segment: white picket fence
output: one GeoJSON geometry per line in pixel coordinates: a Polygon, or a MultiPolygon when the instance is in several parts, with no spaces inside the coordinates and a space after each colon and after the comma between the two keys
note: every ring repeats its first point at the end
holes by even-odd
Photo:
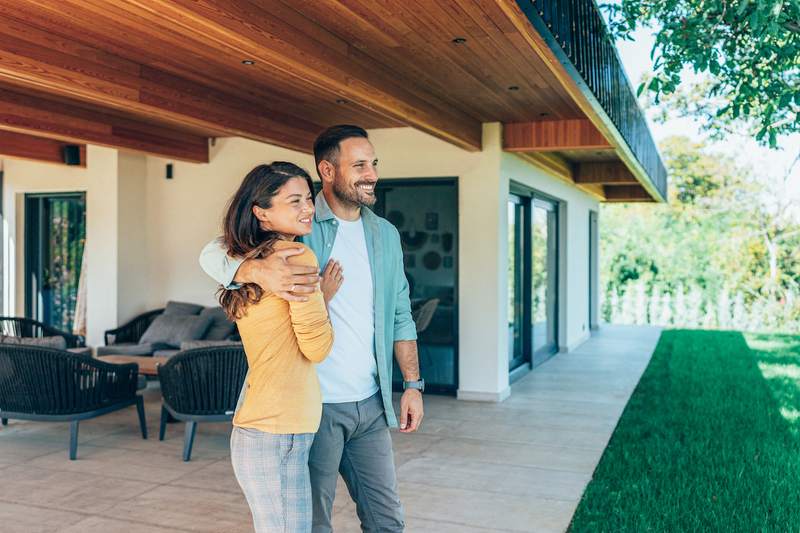
{"type": "Polygon", "coordinates": [[[615,324],[654,325],[681,328],[726,329],[759,332],[779,331],[788,332],[800,332],[800,298],[792,291],[787,291],[781,299],[760,297],[748,302],[740,291],[732,295],[726,290],[714,295],[704,294],[699,287],[680,288],[673,294],[663,292],[657,287],[648,293],[645,283],[636,281],[627,284],[621,293],[611,290],[606,292],[601,303],[601,317],[608,323],[615,324]]]}

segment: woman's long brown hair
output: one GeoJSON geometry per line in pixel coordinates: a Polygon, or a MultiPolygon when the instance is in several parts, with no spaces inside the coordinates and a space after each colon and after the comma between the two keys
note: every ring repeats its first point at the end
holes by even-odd
{"type": "MultiPolygon", "coordinates": [[[[263,229],[260,222],[253,213],[253,205],[266,209],[271,208],[273,198],[284,184],[293,178],[300,177],[308,180],[309,190],[313,193],[313,184],[308,172],[293,163],[277,161],[267,165],[258,165],[247,174],[238,190],[229,202],[223,222],[223,246],[227,249],[230,256],[246,259],[266,257],[272,252],[274,243],[280,238],[277,233],[263,229]]],[[[220,304],[229,318],[234,321],[242,316],[247,306],[258,302],[264,294],[263,288],[255,284],[247,283],[236,289],[226,289],[221,286],[217,293],[220,304]]]]}

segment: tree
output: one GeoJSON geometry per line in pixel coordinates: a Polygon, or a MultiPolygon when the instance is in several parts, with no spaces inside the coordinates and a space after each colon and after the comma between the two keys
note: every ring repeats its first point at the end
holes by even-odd
{"type": "Polygon", "coordinates": [[[800,285],[800,226],[787,192],[785,176],[766,176],[738,164],[731,158],[709,151],[704,144],[681,137],[671,137],[662,142],[661,149],[671,180],[670,203],[653,206],[635,204],[603,207],[601,270],[607,292],[623,292],[630,282],[644,283],[648,290],[658,289],[674,297],[680,287],[698,287],[708,299],[725,291],[742,293],[749,303],[755,300],[779,301],[792,291],[796,294],[800,285]]]}
{"type": "Polygon", "coordinates": [[[653,74],[640,84],[639,93],[648,90],[658,103],[663,97],[672,98],[674,106],[698,118],[702,116],[708,129],[722,131],[734,124],[745,124],[758,141],[776,147],[778,136],[798,131],[800,124],[800,0],[621,0],[605,7],[610,15],[610,28],[617,37],[631,39],[634,31],[641,26],[650,26],[656,29],[656,40],[650,55],[654,59],[653,74]],[[686,67],[701,75],[691,87],[681,84],[686,67]]]}

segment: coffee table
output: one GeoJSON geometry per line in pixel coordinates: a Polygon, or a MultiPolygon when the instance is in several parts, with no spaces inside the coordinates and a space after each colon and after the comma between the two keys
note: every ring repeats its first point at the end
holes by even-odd
{"type": "Polygon", "coordinates": [[[98,359],[106,362],[115,364],[136,363],[139,365],[139,374],[147,376],[158,376],[157,366],[165,363],[170,359],[166,357],[134,356],[126,355],[108,355],[104,356],[99,356],[98,359]]]}

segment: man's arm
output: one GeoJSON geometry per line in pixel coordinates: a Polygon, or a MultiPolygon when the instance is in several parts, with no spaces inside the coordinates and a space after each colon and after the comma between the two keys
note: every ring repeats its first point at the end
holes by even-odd
{"type": "Polygon", "coordinates": [[[230,257],[219,238],[208,243],[201,252],[199,259],[200,265],[207,274],[227,289],[235,289],[244,283],[254,283],[288,301],[307,301],[306,294],[313,293],[319,280],[318,269],[311,266],[288,263],[287,258],[304,253],[304,248],[300,246],[277,251],[262,259],[243,259],[230,257]]]}
{"type": "MultiPolygon", "coordinates": [[[[409,287],[404,271],[402,259],[402,253],[398,253],[399,258],[396,302],[394,322],[394,346],[395,358],[403,376],[404,381],[418,381],[420,377],[416,327],[411,314],[409,287]]],[[[409,433],[417,430],[424,415],[422,393],[415,389],[406,389],[403,394],[400,403],[400,431],[409,433]]],[[[398,233],[396,247],[400,249],[399,235],[398,233]]]]}

